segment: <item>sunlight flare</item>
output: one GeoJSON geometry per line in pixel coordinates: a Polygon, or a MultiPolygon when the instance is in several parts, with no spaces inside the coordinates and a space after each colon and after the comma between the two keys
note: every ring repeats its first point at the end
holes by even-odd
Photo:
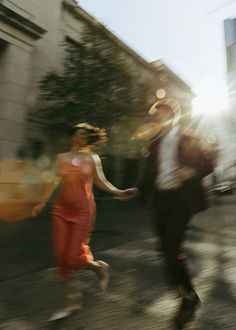
{"type": "Polygon", "coordinates": [[[206,85],[203,85],[197,89],[196,89],[195,93],[197,96],[193,101],[192,106],[193,104],[193,115],[203,114],[210,115],[215,115],[220,113],[221,112],[226,110],[228,106],[228,98],[226,85],[218,83],[214,83],[206,85]]]}

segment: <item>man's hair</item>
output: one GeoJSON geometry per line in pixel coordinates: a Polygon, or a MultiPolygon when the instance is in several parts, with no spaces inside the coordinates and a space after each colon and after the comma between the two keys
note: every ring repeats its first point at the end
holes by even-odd
{"type": "Polygon", "coordinates": [[[156,111],[157,110],[161,107],[168,111],[170,111],[173,115],[174,117],[174,112],[172,108],[170,108],[172,107],[166,104],[156,104],[155,107],[156,111]]]}

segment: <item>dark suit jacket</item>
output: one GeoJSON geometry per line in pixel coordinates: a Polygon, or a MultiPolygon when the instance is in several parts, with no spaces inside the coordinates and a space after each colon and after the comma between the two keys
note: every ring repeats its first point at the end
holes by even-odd
{"type": "MultiPolygon", "coordinates": [[[[201,179],[210,174],[213,170],[213,161],[209,155],[201,149],[199,138],[192,132],[180,131],[180,135],[178,149],[178,161],[180,165],[192,167],[198,172],[197,176],[185,182],[183,186],[184,197],[186,202],[186,205],[191,213],[192,214],[202,211],[206,208],[206,202],[204,190],[201,183],[201,179]]],[[[156,138],[151,144],[149,150],[149,154],[144,174],[138,186],[140,193],[140,197],[141,201],[145,202],[154,196],[155,189],[155,181],[157,174],[158,176],[159,149],[161,138],[156,138]]]]}

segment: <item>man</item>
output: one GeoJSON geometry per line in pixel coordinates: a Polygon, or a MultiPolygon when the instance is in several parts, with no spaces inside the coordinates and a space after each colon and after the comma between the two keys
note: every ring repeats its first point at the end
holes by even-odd
{"type": "Polygon", "coordinates": [[[152,204],[154,212],[154,225],[155,231],[160,240],[161,247],[167,266],[173,284],[178,291],[182,298],[181,304],[178,312],[174,320],[176,329],[180,329],[188,322],[192,319],[195,311],[200,302],[200,299],[195,291],[189,274],[186,265],[186,260],[182,253],[182,248],[184,237],[189,221],[194,214],[203,210],[206,206],[204,192],[201,183],[201,179],[211,173],[213,169],[212,161],[207,156],[200,147],[199,138],[191,132],[184,132],[179,125],[179,121],[181,109],[177,102],[172,99],[162,99],[155,103],[151,108],[149,112],[154,120],[160,127],[159,133],[151,143],[148,157],[146,170],[139,186],[140,194],[141,199],[146,200],[151,196],[152,204]]]}

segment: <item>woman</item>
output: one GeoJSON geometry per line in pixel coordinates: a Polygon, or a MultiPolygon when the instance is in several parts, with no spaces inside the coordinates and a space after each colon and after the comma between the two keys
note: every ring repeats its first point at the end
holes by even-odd
{"type": "MultiPolygon", "coordinates": [[[[89,245],[89,238],[94,226],[95,216],[96,211],[93,192],[93,183],[101,189],[114,195],[116,199],[127,200],[134,194],[134,189],[120,190],[115,187],[105,178],[100,158],[97,154],[93,153],[92,148],[97,143],[103,142],[106,136],[104,130],[92,126],[86,123],[82,123],[72,127],[70,134],[72,144],[71,148],[68,152],[56,155],[56,165],[61,181],[61,185],[58,197],[52,209],[53,225],[53,233],[54,249],[59,275],[64,278],[70,278],[73,272],[86,269],[92,270],[96,275],[99,280],[101,289],[105,290],[107,286],[109,277],[108,270],[108,264],[103,261],[94,260],[89,245]]],[[[69,292],[69,303],[66,309],[55,316],[50,319],[53,320],[70,315],[75,310],[80,307],[73,292],[69,292]]],[[[34,208],[34,215],[38,214],[45,204],[43,203],[34,208]]]]}

